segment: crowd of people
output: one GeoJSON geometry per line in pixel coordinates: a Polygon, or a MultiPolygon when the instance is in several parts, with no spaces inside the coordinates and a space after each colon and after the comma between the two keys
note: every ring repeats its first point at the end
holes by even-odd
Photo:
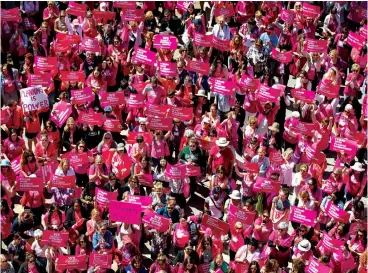
{"type": "Polygon", "coordinates": [[[367,195],[367,24],[367,1],[304,1],[222,1],[200,2],[187,1],[141,2],[77,1],[2,1],[1,6],[1,68],[0,77],[1,99],[1,272],[12,273],[92,272],[159,273],[286,273],[360,273],[367,272],[367,215],[363,197],[367,195]]]}

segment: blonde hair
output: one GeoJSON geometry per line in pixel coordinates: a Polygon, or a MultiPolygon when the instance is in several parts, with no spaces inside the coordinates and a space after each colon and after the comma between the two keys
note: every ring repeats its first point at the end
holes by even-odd
{"type": "Polygon", "coordinates": [[[69,160],[66,158],[62,158],[60,161],[59,166],[58,164],[58,168],[62,169],[64,164],[66,163],[69,164],[69,160]]]}
{"type": "Polygon", "coordinates": [[[154,33],[152,32],[147,32],[145,37],[147,38],[145,39],[153,39],[154,35],[154,33]]]}
{"type": "Polygon", "coordinates": [[[243,224],[240,222],[236,222],[234,226],[236,228],[240,228],[238,229],[243,228],[243,224]]]}
{"type": "Polygon", "coordinates": [[[225,23],[225,16],[223,15],[219,15],[221,16],[216,17],[216,22],[219,23],[222,19],[225,23]]]}
{"type": "Polygon", "coordinates": [[[262,14],[262,13],[259,9],[255,14],[256,18],[257,16],[262,17],[263,17],[262,14]]]}
{"type": "Polygon", "coordinates": [[[294,153],[293,149],[291,148],[287,148],[284,152],[283,154],[286,158],[286,156],[294,153]]]}
{"type": "Polygon", "coordinates": [[[306,164],[301,164],[300,169],[300,171],[303,169],[307,171],[309,170],[309,166],[306,164]]]}
{"type": "Polygon", "coordinates": [[[335,56],[339,57],[339,55],[337,51],[337,50],[334,49],[330,51],[329,56],[331,57],[333,55],[337,55],[335,56]]]}
{"type": "Polygon", "coordinates": [[[250,124],[252,122],[256,122],[257,125],[257,117],[255,116],[250,116],[248,119],[248,124],[250,124]]]}
{"type": "Polygon", "coordinates": [[[163,184],[160,182],[156,182],[154,186],[155,191],[157,189],[162,189],[163,188],[163,184]]]}
{"type": "Polygon", "coordinates": [[[101,213],[99,211],[99,210],[95,208],[93,210],[92,208],[91,215],[90,213],[91,218],[96,215],[101,213]]]}
{"type": "Polygon", "coordinates": [[[302,190],[299,195],[300,195],[301,198],[307,197],[305,198],[310,199],[310,196],[308,191],[306,190],[302,190]]]}
{"type": "Polygon", "coordinates": [[[151,12],[153,11],[147,11],[145,14],[145,20],[152,20],[154,17],[153,13],[151,12]]]}
{"type": "Polygon", "coordinates": [[[354,70],[355,69],[359,71],[360,70],[360,66],[358,64],[354,63],[352,66],[351,70],[354,70]]]}

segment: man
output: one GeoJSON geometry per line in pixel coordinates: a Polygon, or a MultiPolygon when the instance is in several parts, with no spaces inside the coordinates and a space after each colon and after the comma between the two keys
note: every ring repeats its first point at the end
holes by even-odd
{"type": "Polygon", "coordinates": [[[262,76],[265,70],[267,64],[268,56],[269,56],[267,51],[263,44],[262,40],[258,39],[256,39],[255,44],[250,47],[248,51],[246,56],[249,61],[249,62],[254,68],[255,79],[256,78],[258,78],[262,76]]]}
{"type": "Polygon", "coordinates": [[[156,77],[151,77],[150,82],[151,83],[147,84],[143,91],[143,95],[145,98],[147,103],[151,104],[160,105],[162,102],[165,96],[165,92],[163,87],[158,85],[158,81],[156,77]]]}
{"type": "Polygon", "coordinates": [[[232,150],[228,147],[229,143],[226,138],[222,137],[220,137],[216,142],[216,146],[212,147],[209,154],[208,163],[208,167],[207,172],[210,176],[211,175],[215,172],[217,167],[221,165],[225,166],[226,174],[228,177],[232,177],[233,173],[234,157],[232,150]]]}
{"type": "Polygon", "coordinates": [[[162,32],[168,32],[169,34],[177,36],[183,34],[183,30],[182,21],[175,16],[172,16],[169,10],[167,8],[164,12],[164,14],[160,21],[160,26],[159,31],[162,32]]]}

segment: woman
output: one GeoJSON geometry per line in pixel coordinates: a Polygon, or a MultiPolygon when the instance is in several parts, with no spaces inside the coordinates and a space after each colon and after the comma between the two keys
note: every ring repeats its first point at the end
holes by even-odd
{"type": "Polygon", "coordinates": [[[4,254],[0,254],[1,268],[0,266],[1,272],[8,273],[15,273],[15,271],[13,266],[10,260],[9,262],[4,254]]]}
{"type": "MultiPolygon", "coordinates": [[[[231,111],[227,114],[227,119],[223,120],[221,124],[221,128],[225,131],[227,140],[229,140],[231,145],[237,150],[238,148],[238,134],[237,132],[239,127],[239,123],[236,120],[235,112],[231,111]]],[[[220,130],[219,128],[218,131],[220,130]]]]}
{"type": "Polygon", "coordinates": [[[156,182],[154,186],[154,188],[150,196],[152,196],[152,203],[151,205],[153,210],[156,211],[158,208],[165,207],[165,206],[167,202],[167,196],[163,191],[163,184],[160,182],[156,182]]]}
{"type": "Polygon", "coordinates": [[[12,239],[13,238],[13,234],[11,232],[11,227],[14,219],[14,215],[12,210],[9,207],[8,202],[4,199],[2,198],[0,202],[0,222],[2,226],[1,233],[1,237],[5,244],[8,245],[12,239]]]}
{"type": "Polygon", "coordinates": [[[325,17],[323,27],[323,34],[328,37],[330,36],[334,36],[338,33],[340,32],[341,28],[340,16],[337,15],[337,10],[335,7],[330,10],[330,14],[325,17]]]}
{"type": "Polygon", "coordinates": [[[87,235],[83,234],[81,235],[80,235],[77,241],[76,252],[75,254],[78,255],[84,255],[84,254],[88,255],[92,252],[91,245],[88,239],[87,235]]]}
{"type": "Polygon", "coordinates": [[[28,140],[27,144],[29,149],[33,149],[32,143],[33,144],[34,143],[35,147],[37,142],[36,137],[37,135],[41,130],[40,116],[39,115],[41,111],[42,110],[34,110],[36,111],[31,111],[27,112],[24,114],[25,120],[25,135],[28,140]]]}
{"type": "Polygon", "coordinates": [[[189,256],[184,260],[184,261],[179,267],[177,272],[180,273],[197,273],[198,271],[197,265],[195,263],[194,259],[189,256]]]}
{"type": "Polygon", "coordinates": [[[75,144],[82,139],[82,135],[81,131],[75,124],[74,118],[73,117],[69,117],[64,128],[62,135],[62,142],[61,147],[67,149],[65,150],[70,151],[74,148],[75,148],[75,144]]]}
{"type": "Polygon", "coordinates": [[[86,213],[84,208],[80,199],[74,199],[72,202],[71,207],[67,210],[66,215],[66,220],[64,223],[64,227],[73,228],[71,229],[78,231],[80,235],[81,233],[85,233],[86,229],[85,225],[86,219],[86,213]]]}
{"type": "Polygon", "coordinates": [[[89,182],[86,186],[82,192],[81,197],[81,201],[84,207],[88,214],[90,214],[93,209],[97,206],[96,195],[96,184],[93,182],[89,182]]]}
{"type": "Polygon", "coordinates": [[[12,68],[10,64],[4,64],[3,63],[2,68],[0,75],[0,86],[2,98],[3,105],[7,105],[9,100],[12,99],[16,102],[20,101],[19,100],[18,92],[22,87],[19,79],[18,70],[14,68],[12,68]]]}
{"type": "MultiPolygon", "coordinates": [[[[280,222],[277,227],[279,229],[273,231],[270,236],[268,245],[270,246],[270,250],[269,257],[271,259],[277,259],[277,260],[282,267],[287,267],[289,259],[290,259],[291,253],[290,247],[291,247],[293,237],[291,236],[287,233],[288,225],[286,222],[280,222]]],[[[267,248],[266,250],[262,255],[266,254],[268,253],[267,248]]]]}
{"type": "Polygon", "coordinates": [[[59,164],[57,169],[55,171],[55,175],[62,176],[73,176],[74,178],[75,174],[74,169],[71,167],[70,166],[69,160],[66,158],[62,158],[59,164]]]}
{"type": "Polygon", "coordinates": [[[167,143],[167,139],[170,135],[170,130],[164,137],[162,131],[158,130],[156,130],[154,136],[154,138],[152,143],[151,156],[153,164],[153,167],[156,167],[159,163],[160,158],[169,156],[169,148],[167,143]]]}
{"type": "Polygon", "coordinates": [[[219,187],[221,186],[217,186],[213,188],[212,192],[210,192],[210,196],[208,196],[205,200],[204,209],[207,210],[211,211],[211,215],[214,217],[218,218],[222,218],[224,210],[224,201],[222,195],[222,189],[219,187]]]}
{"type": "Polygon", "coordinates": [[[367,244],[367,231],[363,229],[359,229],[356,233],[355,235],[351,236],[351,238],[347,243],[348,247],[352,254],[356,257],[362,255],[362,253],[366,250],[367,244]]]}
{"type": "Polygon", "coordinates": [[[224,273],[228,271],[229,266],[224,260],[222,254],[218,254],[215,258],[210,264],[210,272],[218,272],[216,271],[220,270],[224,273]]]}
{"type": "MultiPolygon", "coordinates": [[[[348,225],[343,223],[338,223],[337,225],[328,232],[328,236],[343,243],[344,244],[346,244],[349,239],[349,234],[348,236],[349,229],[348,225]]],[[[316,246],[317,253],[321,255],[330,255],[331,253],[331,249],[325,247],[324,243],[323,245],[323,240],[320,240],[316,246]]]]}
{"type": "Polygon", "coordinates": [[[102,69],[95,67],[91,74],[90,73],[85,82],[85,86],[88,87],[92,88],[92,90],[95,94],[95,100],[93,104],[96,107],[100,106],[99,105],[99,98],[98,96],[99,94],[107,91],[107,84],[102,75],[102,69]]]}
{"type": "Polygon", "coordinates": [[[84,162],[81,164],[77,164],[73,166],[74,168],[76,179],[76,185],[79,187],[83,187],[88,183],[89,179],[88,173],[90,166],[91,163],[93,163],[94,159],[92,155],[92,152],[87,149],[86,145],[87,145],[85,141],[81,140],[76,143],[75,148],[71,153],[72,155],[77,156],[81,156],[87,154],[89,160],[88,162],[84,162]]]}
{"type": "Polygon", "coordinates": [[[115,149],[117,148],[117,144],[116,141],[114,141],[111,133],[110,132],[106,132],[103,136],[103,140],[98,144],[97,148],[97,152],[101,154],[110,150],[111,149],[115,149]]]}
{"type": "Polygon", "coordinates": [[[346,104],[344,108],[344,112],[337,113],[334,120],[334,134],[339,137],[342,137],[346,135],[346,131],[349,130],[352,132],[356,132],[358,129],[358,122],[351,104],[346,104]]]}
{"type": "Polygon", "coordinates": [[[229,178],[226,174],[225,166],[221,165],[216,168],[216,174],[214,174],[211,178],[210,186],[209,189],[212,190],[216,187],[218,187],[221,189],[221,193],[222,197],[227,196],[225,195],[230,194],[231,190],[231,186],[230,183],[229,178]]]}
{"type": "Polygon", "coordinates": [[[301,33],[298,37],[298,42],[294,44],[292,51],[293,53],[293,60],[290,66],[290,74],[294,76],[294,77],[300,73],[303,68],[303,67],[307,61],[307,59],[305,56],[304,50],[305,35],[301,33]]]}
{"type": "Polygon", "coordinates": [[[136,175],[131,175],[133,176],[129,177],[128,182],[123,188],[123,192],[126,196],[126,194],[135,195],[140,195],[144,196],[145,194],[143,187],[140,187],[139,184],[138,176],[136,175]]]}
{"type": "Polygon", "coordinates": [[[162,253],[160,253],[156,256],[157,258],[154,263],[150,266],[149,271],[149,273],[169,272],[175,272],[174,268],[170,265],[168,259],[166,255],[162,253]]]}
{"type": "Polygon", "coordinates": [[[249,264],[249,268],[247,273],[260,273],[260,270],[259,263],[255,261],[253,261],[249,264]]]}
{"type": "Polygon", "coordinates": [[[289,194],[287,189],[281,188],[279,192],[279,195],[273,198],[270,216],[272,222],[275,230],[279,224],[283,223],[287,224],[289,220],[290,210],[290,203],[288,199],[289,194]]]}
{"type": "MultiPolygon", "coordinates": [[[[149,144],[150,143],[145,142],[144,138],[142,135],[138,135],[136,138],[136,143],[134,143],[132,147],[130,152],[130,156],[135,163],[137,163],[140,159],[143,154],[148,155],[149,157],[151,150],[149,144]]],[[[140,123],[143,124],[144,124],[145,127],[145,123],[140,123]]]]}
{"type": "Polygon", "coordinates": [[[316,178],[311,177],[313,178],[308,179],[307,184],[303,186],[302,185],[301,192],[305,190],[308,192],[312,200],[313,200],[315,209],[318,209],[322,201],[322,194],[323,196],[322,190],[318,187],[316,178]]]}
{"type": "Polygon", "coordinates": [[[207,263],[211,262],[214,258],[219,253],[217,248],[215,244],[213,244],[212,239],[210,236],[204,236],[202,240],[200,242],[196,250],[198,254],[200,262],[200,264],[207,263]]]}
{"type": "Polygon", "coordinates": [[[45,251],[46,251],[48,247],[46,243],[46,246],[41,240],[43,233],[43,231],[39,229],[36,229],[34,233],[35,241],[32,243],[31,248],[36,257],[36,264],[38,264],[38,265],[46,268],[47,262],[46,256],[45,255],[45,251]]]}
{"type": "Polygon", "coordinates": [[[63,224],[65,221],[65,213],[59,209],[59,207],[56,203],[52,203],[49,208],[47,213],[43,217],[45,229],[50,230],[59,231],[63,230],[63,224]]]}
{"type": "Polygon", "coordinates": [[[58,152],[60,148],[61,136],[60,131],[58,130],[56,126],[52,121],[48,120],[45,124],[46,132],[43,133],[46,133],[48,136],[48,138],[54,147],[58,152]]]}
{"type": "Polygon", "coordinates": [[[248,244],[246,244],[240,247],[237,251],[235,257],[235,262],[238,263],[242,263],[249,264],[249,265],[253,262],[259,262],[259,261],[261,257],[261,253],[258,248],[258,241],[253,238],[249,240],[248,244]]]}
{"type": "Polygon", "coordinates": [[[317,221],[320,225],[320,229],[323,230],[327,227],[331,227],[334,223],[334,220],[329,217],[326,212],[326,208],[328,203],[331,202],[335,205],[341,208],[343,208],[342,194],[339,192],[334,192],[324,197],[321,203],[320,208],[320,212],[317,218],[317,221]]]}
{"type": "Polygon", "coordinates": [[[44,212],[46,203],[45,198],[43,194],[43,192],[35,191],[25,191],[20,202],[21,205],[26,209],[30,209],[32,213],[35,217],[34,221],[36,227],[41,225],[41,216],[44,212]]]}
{"type": "Polygon", "coordinates": [[[20,164],[20,171],[21,173],[24,177],[28,177],[32,175],[36,175],[38,172],[40,168],[38,163],[36,160],[35,156],[31,150],[26,149],[23,152],[20,164]]]}
{"type": "Polygon", "coordinates": [[[124,272],[144,273],[147,273],[147,271],[143,264],[142,263],[142,259],[140,255],[133,256],[129,264],[122,269],[118,270],[119,273],[124,272]]]}
{"type": "Polygon", "coordinates": [[[299,171],[293,178],[292,182],[292,186],[295,187],[294,190],[295,194],[298,195],[302,187],[306,185],[308,180],[310,177],[309,172],[308,174],[309,167],[307,164],[304,164],[300,165],[299,171]]]}
{"type": "Polygon", "coordinates": [[[213,28],[213,32],[214,36],[221,40],[229,40],[230,42],[231,36],[230,32],[230,28],[228,25],[225,21],[225,17],[223,15],[216,17],[216,24],[213,28]]]}
{"type": "Polygon", "coordinates": [[[351,68],[352,72],[348,74],[345,82],[344,95],[344,99],[349,96],[358,97],[359,97],[359,95],[360,89],[363,83],[364,79],[363,75],[360,74],[360,66],[357,64],[353,64],[351,68]]]}
{"type": "Polygon", "coordinates": [[[90,182],[93,182],[97,185],[103,187],[106,182],[108,181],[109,175],[109,170],[103,160],[101,155],[96,155],[94,164],[91,165],[88,173],[90,182]]]}
{"type": "Polygon", "coordinates": [[[93,252],[96,253],[104,254],[111,253],[111,251],[113,244],[113,236],[111,232],[107,230],[107,225],[105,222],[101,222],[98,226],[98,231],[93,234],[92,239],[92,244],[93,252]]]}
{"type": "Polygon", "coordinates": [[[297,205],[299,207],[309,210],[316,210],[315,204],[313,199],[311,197],[308,191],[306,190],[301,190],[299,194],[299,201],[297,205]]]}
{"type": "Polygon", "coordinates": [[[68,33],[68,29],[65,21],[65,17],[66,15],[64,10],[61,10],[59,14],[59,18],[56,19],[54,23],[53,28],[56,34],[57,33],[68,33]]]}
{"type": "Polygon", "coordinates": [[[45,267],[40,265],[36,262],[36,258],[34,254],[28,254],[26,258],[26,262],[21,265],[19,269],[18,273],[26,273],[33,272],[46,273],[45,267]]]}
{"type": "Polygon", "coordinates": [[[281,165],[280,179],[281,183],[284,187],[289,187],[291,186],[293,171],[295,164],[295,163],[293,160],[293,156],[294,152],[292,148],[287,148],[282,155],[282,159],[283,158],[285,163],[281,165]]]}
{"type": "Polygon", "coordinates": [[[353,166],[350,167],[350,170],[346,171],[344,175],[345,180],[346,184],[345,188],[346,200],[349,201],[354,198],[360,198],[363,196],[365,187],[367,182],[365,171],[361,162],[355,162],[353,166]]]}
{"type": "Polygon", "coordinates": [[[4,152],[9,160],[12,160],[19,156],[19,155],[23,153],[21,152],[26,149],[24,140],[20,137],[19,138],[15,129],[11,129],[9,132],[9,138],[5,139],[3,146],[4,150],[4,152]]]}
{"type": "Polygon", "coordinates": [[[92,238],[94,233],[98,231],[98,226],[101,221],[101,218],[100,213],[98,209],[94,208],[91,212],[91,219],[86,222],[87,232],[86,234],[88,237],[89,242],[92,242],[92,238]]]}
{"type": "Polygon", "coordinates": [[[253,236],[260,243],[265,244],[267,241],[271,233],[273,228],[272,221],[271,222],[270,217],[269,210],[265,209],[260,217],[257,218],[254,223],[253,236]]]}

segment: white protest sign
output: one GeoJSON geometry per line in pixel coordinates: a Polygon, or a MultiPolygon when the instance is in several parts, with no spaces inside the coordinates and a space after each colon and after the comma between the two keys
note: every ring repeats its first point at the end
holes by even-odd
{"type": "Polygon", "coordinates": [[[20,92],[22,107],[24,112],[34,111],[45,107],[49,107],[48,97],[46,93],[44,91],[42,87],[43,86],[37,85],[39,86],[35,86],[21,89],[20,92]]]}

